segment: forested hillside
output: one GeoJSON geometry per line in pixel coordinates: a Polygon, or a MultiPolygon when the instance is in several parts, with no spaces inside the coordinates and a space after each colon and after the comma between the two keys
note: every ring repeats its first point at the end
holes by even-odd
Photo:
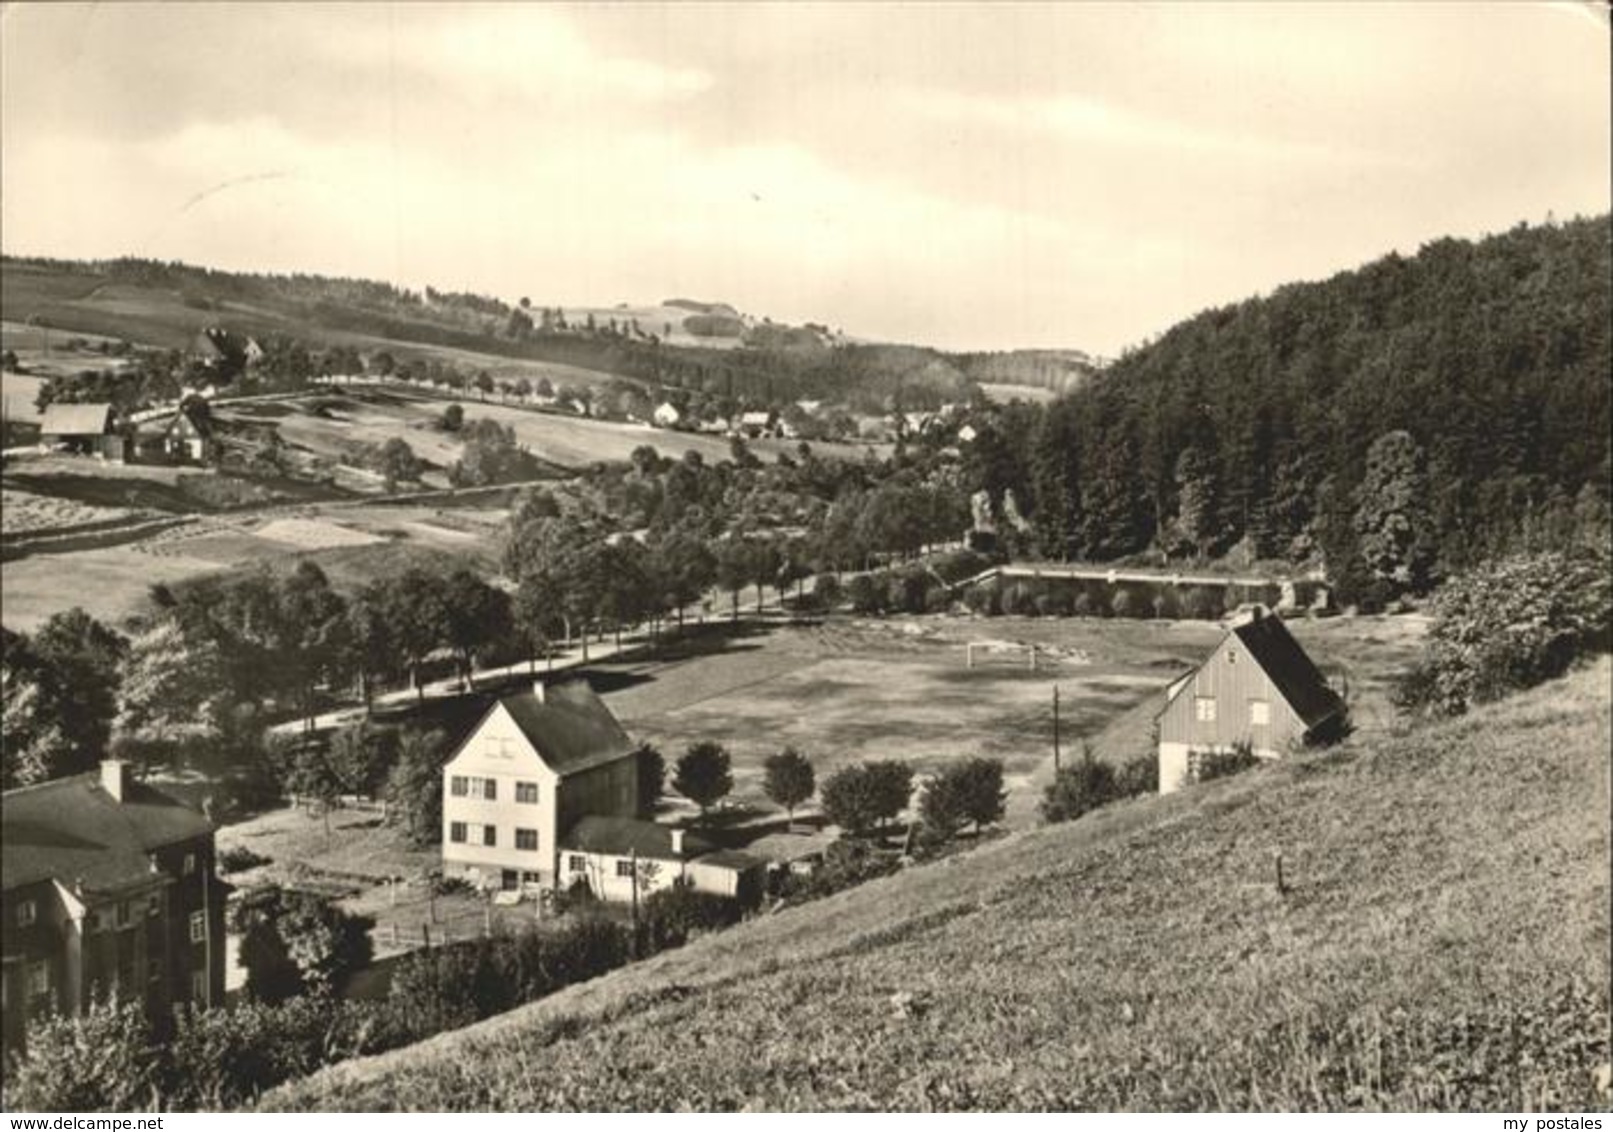
{"type": "Polygon", "coordinates": [[[1370,599],[1424,587],[1501,549],[1563,542],[1605,533],[1609,491],[1610,227],[1604,216],[1511,231],[1476,242],[1441,238],[1408,259],[1395,254],[1322,282],[1284,286],[1270,296],[1200,313],[1114,363],[1092,382],[1044,410],[1011,405],[984,431],[976,458],[980,478],[998,500],[1009,487],[1032,522],[1039,551],[1051,557],[1111,559],[1143,552],[1210,559],[1234,548],[1255,559],[1323,562],[1348,595],[1370,599]]]}

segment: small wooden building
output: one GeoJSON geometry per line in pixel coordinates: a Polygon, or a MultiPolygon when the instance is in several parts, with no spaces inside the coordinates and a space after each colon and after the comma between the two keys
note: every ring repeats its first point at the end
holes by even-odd
{"type": "Polygon", "coordinates": [[[1257,757],[1275,760],[1302,743],[1335,739],[1347,728],[1346,705],[1278,617],[1258,607],[1239,617],[1203,664],[1170,684],[1159,720],[1159,790],[1164,795],[1196,780],[1203,755],[1228,752],[1245,743],[1257,757]]]}
{"type": "Polygon", "coordinates": [[[122,459],[124,454],[124,438],[116,432],[114,407],[109,403],[64,403],[54,402],[46,406],[40,427],[40,443],[42,447],[113,459],[122,459]]]}
{"type": "Polygon", "coordinates": [[[205,401],[198,401],[182,405],[163,432],[163,446],[166,457],[170,462],[203,464],[209,462],[213,453],[213,429],[205,401]]]}

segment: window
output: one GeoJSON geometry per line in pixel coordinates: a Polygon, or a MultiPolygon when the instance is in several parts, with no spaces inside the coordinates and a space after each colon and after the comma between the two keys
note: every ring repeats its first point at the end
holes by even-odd
{"type": "Polygon", "coordinates": [[[487,825],[483,827],[483,845],[489,847],[494,847],[497,843],[496,827],[491,825],[487,825]]]}
{"type": "Polygon", "coordinates": [[[453,843],[465,843],[467,839],[467,828],[466,823],[458,821],[450,822],[450,841],[453,843]]]}
{"type": "Polygon", "coordinates": [[[133,916],[131,903],[128,901],[123,901],[118,904],[116,911],[116,923],[119,928],[123,928],[129,926],[132,922],[133,916]]]}
{"type": "Polygon", "coordinates": [[[634,873],[634,866],[632,860],[617,860],[615,870],[616,876],[626,878],[632,877],[634,873]]]}
{"type": "Polygon", "coordinates": [[[1228,648],[1227,653],[1227,663],[1231,665],[1235,664],[1237,659],[1237,650],[1228,648]]]}
{"type": "Polygon", "coordinates": [[[191,998],[193,1002],[205,1002],[208,998],[208,979],[206,970],[200,970],[192,973],[191,980],[191,998]]]}
{"type": "Polygon", "coordinates": [[[587,868],[585,856],[577,854],[573,854],[568,856],[568,868],[571,873],[585,873],[587,868]]]}
{"type": "Polygon", "coordinates": [[[1249,721],[1252,726],[1267,726],[1270,722],[1269,702],[1262,700],[1251,700],[1249,704],[1249,721]]]}
{"type": "Polygon", "coordinates": [[[35,923],[37,918],[37,903],[32,900],[27,900],[20,903],[17,910],[17,921],[20,926],[29,926],[35,923]]]}
{"type": "Polygon", "coordinates": [[[205,913],[197,910],[190,915],[189,924],[189,935],[191,943],[200,943],[205,941],[207,937],[207,927],[205,913]]]}
{"type": "Polygon", "coordinates": [[[187,853],[184,858],[183,863],[183,871],[184,875],[193,875],[197,870],[197,862],[195,853],[187,853]]]}
{"type": "Polygon", "coordinates": [[[37,996],[48,995],[51,989],[50,968],[48,961],[39,961],[28,966],[28,992],[30,996],[37,996]]]}
{"type": "Polygon", "coordinates": [[[468,795],[468,779],[464,776],[455,775],[451,777],[451,795],[458,797],[462,797],[468,795]]]}
{"type": "Polygon", "coordinates": [[[541,873],[534,871],[521,871],[521,883],[527,885],[537,885],[541,883],[541,873]]]}
{"type": "Polygon", "coordinates": [[[538,850],[538,831],[533,829],[518,829],[515,833],[515,846],[517,850],[534,851],[538,850]]]}
{"type": "Polygon", "coordinates": [[[1213,722],[1217,720],[1216,701],[1213,697],[1197,697],[1195,701],[1197,720],[1203,722],[1213,722]]]}
{"type": "Polygon", "coordinates": [[[536,804],[539,800],[537,782],[516,782],[515,792],[515,802],[523,804],[536,804]]]}
{"type": "Polygon", "coordinates": [[[147,910],[148,917],[157,917],[161,915],[162,907],[162,899],[160,894],[153,893],[148,897],[147,910]]]}
{"type": "Polygon", "coordinates": [[[483,780],[484,796],[485,800],[494,802],[497,798],[497,781],[490,778],[483,780]]]}

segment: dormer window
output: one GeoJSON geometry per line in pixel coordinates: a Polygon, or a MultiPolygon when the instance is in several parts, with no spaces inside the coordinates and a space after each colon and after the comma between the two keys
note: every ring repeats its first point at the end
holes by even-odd
{"type": "Polygon", "coordinates": [[[20,903],[17,909],[17,921],[20,926],[25,927],[33,925],[37,919],[37,903],[31,899],[20,903]]]}

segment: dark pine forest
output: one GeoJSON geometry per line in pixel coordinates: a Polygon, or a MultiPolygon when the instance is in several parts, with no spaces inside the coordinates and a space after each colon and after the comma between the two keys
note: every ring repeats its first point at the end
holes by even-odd
{"type": "Polygon", "coordinates": [[[1348,598],[1369,601],[1420,590],[1497,553],[1606,540],[1610,474],[1610,224],[1605,216],[1510,230],[1478,241],[1440,238],[1409,258],[1394,254],[1324,281],[1284,286],[1271,295],[1203,312],[1120,358],[1097,379],[1045,408],[1009,405],[982,431],[976,472],[999,508],[1010,488],[1037,551],[1048,558],[1322,562],[1348,598]]]}

